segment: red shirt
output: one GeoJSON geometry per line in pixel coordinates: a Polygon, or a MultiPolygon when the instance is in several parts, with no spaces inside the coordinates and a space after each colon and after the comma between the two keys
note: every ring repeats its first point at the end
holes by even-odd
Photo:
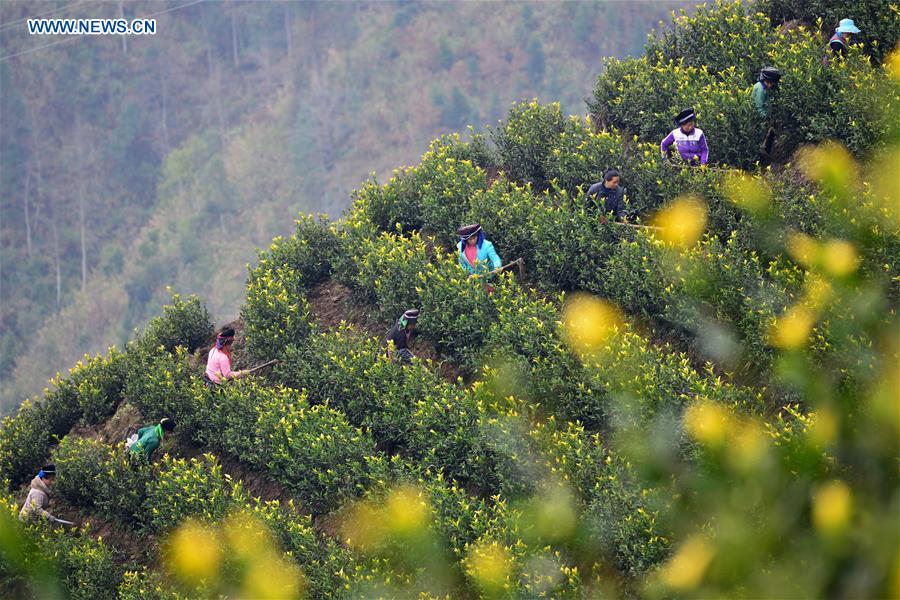
{"type": "Polygon", "coordinates": [[[476,243],[471,245],[467,243],[464,249],[464,253],[467,260],[473,267],[476,266],[478,248],[476,243]]]}

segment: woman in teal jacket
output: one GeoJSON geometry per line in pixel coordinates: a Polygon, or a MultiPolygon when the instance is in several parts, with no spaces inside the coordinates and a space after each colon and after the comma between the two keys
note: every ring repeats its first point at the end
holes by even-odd
{"type": "Polygon", "coordinates": [[[490,241],[486,240],[480,224],[477,223],[459,228],[460,241],[458,245],[458,256],[460,266],[468,273],[472,275],[483,275],[502,266],[502,262],[493,245],[490,241]]]}
{"type": "Polygon", "coordinates": [[[149,461],[153,453],[160,445],[164,439],[165,433],[172,433],[175,429],[175,422],[169,418],[162,418],[159,424],[146,426],[137,431],[137,438],[129,447],[130,451],[144,457],[149,461]]]}

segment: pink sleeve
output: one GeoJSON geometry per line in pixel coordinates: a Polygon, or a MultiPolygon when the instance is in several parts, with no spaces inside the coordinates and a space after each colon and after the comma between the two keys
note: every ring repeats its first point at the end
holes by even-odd
{"type": "Polygon", "coordinates": [[[232,378],[234,374],[231,368],[230,361],[227,355],[222,352],[218,352],[218,369],[224,379],[228,379],[232,378]]]}

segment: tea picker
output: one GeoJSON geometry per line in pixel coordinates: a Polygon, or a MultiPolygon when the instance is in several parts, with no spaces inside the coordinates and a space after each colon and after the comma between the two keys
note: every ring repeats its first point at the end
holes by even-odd
{"type": "Polygon", "coordinates": [[[691,107],[679,113],[673,120],[676,126],[660,144],[661,153],[664,158],[668,158],[673,144],[683,162],[691,166],[707,165],[709,151],[705,135],[701,129],[696,126],[696,113],[691,107]]]}
{"type": "Polygon", "coordinates": [[[585,196],[599,212],[604,215],[612,212],[616,221],[626,220],[626,205],[625,201],[626,189],[620,185],[620,173],[615,169],[609,169],[603,174],[602,181],[591,184],[585,196]]]}
{"type": "Polygon", "coordinates": [[[56,517],[47,510],[50,502],[50,489],[55,481],[56,469],[54,464],[43,465],[31,482],[29,492],[19,514],[19,519],[24,522],[37,517],[54,522],[67,525],[73,525],[74,523],[56,517]]]}
{"type": "Polygon", "coordinates": [[[493,243],[486,239],[482,228],[479,222],[459,228],[458,257],[461,268],[471,275],[486,275],[501,268],[502,262],[494,247],[493,243]]]}
{"type": "Polygon", "coordinates": [[[166,417],[160,420],[159,424],[144,426],[126,440],[126,448],[135,455],[143,457],[149,461],[153,453],[160,445],[165,438],[165,434],[174,432],[175,428],[175,422],[171,419],[166,417]]]}
{"type": "Polygon", "coordinates": [[[414,332],[420,312],[418,309],[409,309],[403,313],[397,321],[388,332],[385,341],[387,345],[387,355],[389,359],[395,360],[403,364],[410,363],[414,356],[408,347],[414,332]]]}

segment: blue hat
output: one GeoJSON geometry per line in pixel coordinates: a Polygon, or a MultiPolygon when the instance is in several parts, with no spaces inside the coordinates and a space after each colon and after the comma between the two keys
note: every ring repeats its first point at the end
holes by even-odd
{"type": "Polygon", "coordinates": [[[850,33],[855,34],[860,33],[860,29],[856,27],[854,21],[851,19],[842,19],[839,23],[839,27],[834,30],[838,33],[850,33]]]}

